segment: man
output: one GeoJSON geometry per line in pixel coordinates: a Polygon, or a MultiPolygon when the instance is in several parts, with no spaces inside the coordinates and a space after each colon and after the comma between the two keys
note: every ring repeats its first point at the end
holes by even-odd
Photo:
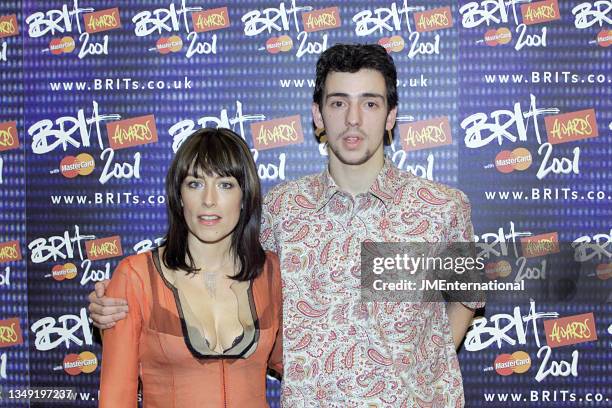
{"type": "MultiPolygon", "coordinates": [[[[462,192],[402,172],[384,157],[383,145],[386,136],[391,137],[397,113],[396,70],[392,59],[380,45],[339,45],[326,50],[318,60],[312,112],[317,131],[327,141],[329,164],[325,172],[278,185],[269,192],[264,203],[262,237],[263,246],[280,254],[283,283],[284,370],[282,400],[286,407],[417,407],[422,406],[455,407],[464,405],[461,375],[455,350],[460,344],[473,316],[473,309],[483,306],[484,302],[458,303],[360,303],[360,246],[363,241],[386,242],[456,242],[473,240],[469,202],[462,192]]],[[[99,327],[107,327],[126,312],[115,300],[101,299],[104,285],[98,285],[90,296],[92,317],[99,327]]]]}

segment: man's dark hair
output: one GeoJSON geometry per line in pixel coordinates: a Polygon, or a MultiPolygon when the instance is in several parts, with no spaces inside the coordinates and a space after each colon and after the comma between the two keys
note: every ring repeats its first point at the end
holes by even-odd
{"type": "Polygon", "coordinates": [[[165,250],[163,254],[163,263],[170,269],[180,269],[189,273],[198,272],[187,244],[188,230],[181,203],[181,187],[184,180],[191,171],[197,176],[205,174],[223,177],[235,177],[242,191],[242,208],[237,225],[233,231],[230,245],[234,258],[240,261],[241,270],[233,279],[239,281],[246,281],[256,278],[261,272],[265,259],[265,253],[259,241],[262,200],[260,183],[253,158],[248,146],[240,136],[228,129],[221,129],[204,128],[196,131],[184,141],[178,150],[170,167],[166,179],[167,207],[169,225],[165,238],[165,250]]]}
{"type": "Polygon", "coordinates": [[[319,109],[321,110],[323,94],[326,78],[330,72],[343,72],[354,73],[362,69],[371,69],[380,72],[384,78],[386,86],[386,97],[389,111],[397,106],[398,99],[396,86],[397,82],[397,72],[392,58],[383,47],[377,44],[336,44],[322,53],[317,63],[316,70],[316,80],[313,95],[313,101],[319,105],[319,109]]]}

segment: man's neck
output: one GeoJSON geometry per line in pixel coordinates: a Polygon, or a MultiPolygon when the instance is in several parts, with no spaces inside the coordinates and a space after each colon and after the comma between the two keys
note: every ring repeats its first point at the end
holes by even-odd
{"type": "Polygon", "coordinates": [[[364,163],[359,165],[351,165],[340,162],[337,158],[330,154],[329,159],[329,171],[332,178],[340,189],[354,195],[367,192],[375,181],[384,164],[384,154],[374,156],[364,163]]]}

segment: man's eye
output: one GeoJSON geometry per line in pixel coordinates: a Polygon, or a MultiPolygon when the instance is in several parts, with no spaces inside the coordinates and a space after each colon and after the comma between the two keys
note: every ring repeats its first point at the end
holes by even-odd
{"type": "Polygon", "coordinates": [[[341,101],[333,101],[332,103],[331,101],[331,106],[334,107],[341,107],[345,104],[341,101]]]}
{"type": "Polygon", "coordinates": [[[375,102],[370,102],[372,101],[366,103],[366,104],[368,108],[374,108],[378,106],[379,105],[375,102]]]}

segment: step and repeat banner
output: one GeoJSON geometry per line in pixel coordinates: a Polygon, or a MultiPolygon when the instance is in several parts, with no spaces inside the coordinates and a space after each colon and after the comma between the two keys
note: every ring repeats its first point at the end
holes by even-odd
{"type": "MultiPolygon", "coordinates": [[[[527,299],[490,301],[470,331],[459,355],[468,407],[494,406],[533,407],[612,406],[612,386],[609,381],[612,356],[612,306],[608,298],[612,272],[612,182],[612,1],[549,0],[413,1],[355,1],[79,0],[5,1],[0,4],[0,203],[0,370],[1,406],[96,406],[102,347],[89,321],[86,297],[96,282],[110,277],[120,258],[156,247],[166,228],[164,177],[174,153],[189,134],[201,127],[228,127],[240,134],[250,145],[265,192],[278,183],[323,170],[326,162],[326,149],[315,140],[310,110],[316,62],[321,52],[336,43],[380,43],[392,55],[398,70],[399,111],[394,141],[386,153],[398,167],[421,177],[458,187],[469,196],[479,253],[488,259],[487,278],[507,282],[539,284],[544,288],[527,299]],[[29,388],[74,388],[72,402],[30,402],[15,391],[29,388]],[[551,279],[563,271],[550,260],[569,253],[575,262],[590,261],[569,279],[551,279]]],[[[280,383],[269,379],[268,398],[272,406],[278,406],[280,383]]]]}

